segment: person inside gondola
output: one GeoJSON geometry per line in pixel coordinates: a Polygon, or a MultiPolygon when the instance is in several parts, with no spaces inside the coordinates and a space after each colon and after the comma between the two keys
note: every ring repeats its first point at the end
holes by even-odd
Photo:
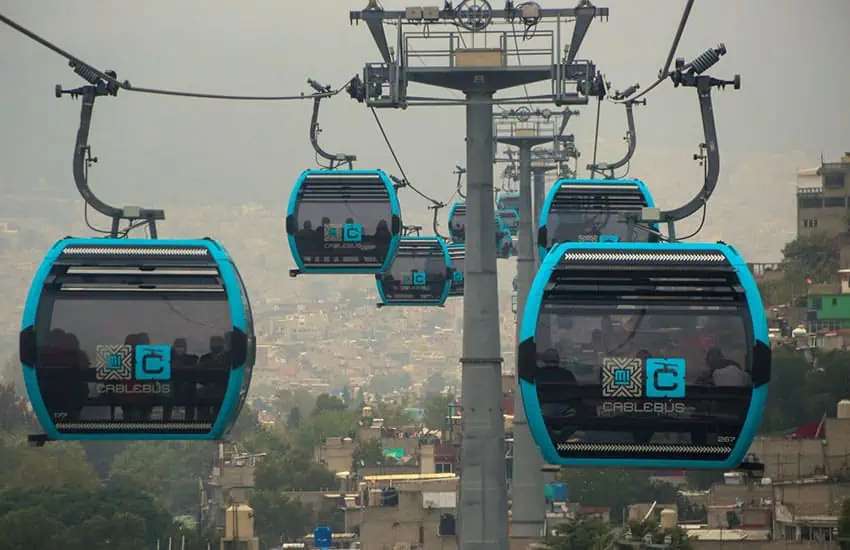
{"type": "Polygon", "coordinates": [[[223,336],[215,335],[210,338],[209,346],[211,351],[203,355],[202,355],[199,362],[201,366],[225,367],[227,363],[226,356],[227,354],[225,338],[223,336]]]}
{"type": "MultiPolygon", "coordinates": [[[[172,377],[176,386],[175,395],[179,396],[179,401],[185,405],[185,419],[191,421],[195,417],[194,405],[197,393],[196,383],[191,373],[187,369],[197,366],[199,360],[198,356],[186,352],[188,347],[186,338],[178,338],[173,341],[171,351],[172,377]]],[[[163,419],[167,421],[171,420],[173,406],[164,406],[163,411],[163,419]]]]}
{"type": "Polygon", "coordinates": [[[536,383],[539,387],[538,392],[548,396],[541,398],[541,412],[545,419],[553,438],[559,441],[566,441],[577,431],[578,426],[569,422],[576,419],[581,407],[581,399],[576,377],[568,368],[564,368],[561,364],[559,352],[555,348],[551,348],[538,355],[539,364],[536,374],[536,383]],[[559,395],[557,399],[547,398],[553,395],[559,395]]]}
{"type": "Polygon", "coordinates": [[[303,222],[301,231],[299,232],[298,236],[304,238],[310,238],[314,236],[314,231],[311,220],[307,220],[303,222]]]}
{"type": "MultiPolygon", "coordinates": [[[[122,394],[121,403],[121,410],[123,421],[136,421],[140,419],[142,415],[140,403],[143,396],[126,392],[122,394]]],[[[130,334],[125,337],[124,345],[129,347],[134,351],[131,353],[135,354],[135,347],[142,343],[139,334],[130,334]]],[[[124,388],[132,388],[133,382],[123,382],[124,388]]],[[[112,418],[115,418],[115,407],[112,405],[112,418]]]]}
{"type": "Polygon", "coordinates": [[[706,364],[708,365],[711,375],[711,381],[714,386],[721,387],[743,387],[752,385],[752,380],[749,374],[743,370],[737,362],[724,356],[723,351],[716,347],[709,350],[706,355],[706,364]]]}
{"type": "Polygon", "coordinates": [[[465,223],[454,223],[454,227],[452,232],[454,237],[457,241],[461,242],[465,241],[465,223]]]}
{"type": "MultiPolygon", "coordinates": [[[[226,384],[213,382],[201,384],[197,394],[197,420],[213,422],[217,414],[218,407],[223,399],[226,384]]],[[[210,338],[210,351],[200,357],[199,364],[200,368],[212,368],[217,369],[229,367],[229,348],[225,337],[217,335],[210,338]]]]}
{"type": "Polygon", "coordinates": [[[389,241],[392,236],[387,220],[381,219],[378,223],[376,227],[375,233],[375,237],[382,241],[389,241]]]}
{"type": "MultiPolygon", "coordinates": [[[[654,432],[649,430],[641,430],[633,432],[634,442],[638,444],[648,444],[652,439],[654,435],[654,432]]],[[[635,357],[641,360],[643,368],[645,369],[646,360],[651,357],[651,353],[645,349],[640,349],[635,357]]]]}

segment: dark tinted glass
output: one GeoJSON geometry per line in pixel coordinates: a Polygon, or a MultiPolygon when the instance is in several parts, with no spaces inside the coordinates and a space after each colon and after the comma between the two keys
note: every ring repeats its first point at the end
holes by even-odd
{"type": "Polygon", "coordinates": [[[543,306],[537,324],[537,369],[535,379],[543,416],[556,448],[562,443],[715,445],[732,446],[745,421],[752,393],[746,311],[683,308],[678,310],[624,309],[604,311],[573,306],[543,306]]]}
{"type": "Polygon", "coordinates": [[[40,390],[48,412],[57,424],[65,422],[93,422],[210,423],[216,419],[226,391],[232,363],[230,355],[230,335],[233,328],[229,307],[223,293],[207,297],[197,294],[179,296],[139,292],[115,296],[62,294],[54,301],[51,316],[49,299],[42,302],[44,310],[38,316],[49,320],[49,326],[38,328],[39,361],[36,367],[40,390]]]}
{"type": "Polygon", "coordinates": [[[498,215],[501,219],[503,223],[509,231],[512,236],[516,236],[518,233],[519,222],[519,218],[514,210],[508,210],[504,211],[500,211],[498,215]]]}
{"type": "Polygon", "coordinates": [[[400,250],[393,262],[389,272],[381,275],[379,280],[386,298],[388,302],[398,301],[413,302],[439,302],[445,290],[447,265],[441,250],[437,249],[427,253],[421,253],[414,255],[405,250],[400,250]],[[423,279],[420,273],[424,273],[424,285],[423,279]]]}
{"type": "Polygon", "coordinates": [[[450,236],[454,242],[465,242],[465,234],[466,212],[465,207],[464,209],[454,210],[449,221],[449,230],[450,236]]]}
{"type": "Polygon", "coordinates": [[[455,296],[463,296],[464,280],[465,258],[452,258],[452,265],[453,270],[452,279],[452,285],[450,291],[450,295],[455,296]]]}
{"type": "Polygon", "coordinates": [[[497,200],[498,205],[497,206],[501,209],[518,209],[519,205],[519,195],[500,195],[497,200]]]}
{"type": "Polygon", "coordinates": [[[388,254],[392,238],[392,212],[389,199],[384,202],[312,202],[303,199],[296,211],[295,217],[298,229],[295,235],[296,246],[305,266],[326,266],[330,267],[342,265],[365,266],[379,266],[383,264],[388,254]],[[362,234],[352,233],[346,224],[359,224],[362,234]]]}
{"type": "Polygon", "coordinates": [[[556,243],[569,242],[593,242],[598,241],[600,236],[616,236],[619,242],[650,242],[650,233],[637,227],[623,218],[622,214],[615,212],[559,212],[552,210],[547,220],[547,230],[550,246],[556,243]]]}

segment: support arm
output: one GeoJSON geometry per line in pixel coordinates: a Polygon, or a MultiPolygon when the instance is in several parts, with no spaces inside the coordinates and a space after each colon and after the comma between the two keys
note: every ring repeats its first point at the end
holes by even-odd
{"type": "MultiPolygon", "coordinates": [[[[628,144],[628,148],[624,156],[620,159],[612,163],[600,163],[587,165],[587,169],[593,173],[600,173],[604,174],[608,172],[607,176],[613,180],[615,170],[624,166],[630,161],[634,154],[636,149],[636,141],[637,137],[634,119],[633,108],[635,104],[640,104],[645,105],[646,101],[637,99],[624,102],[626,110],[627,122],[628,128],[626,138],[628,144]]],[[[623,94],[617,93],[612,97],[617,100],[626,98],[633,94],[640,87],[637,84],[627,89],[623,94]]]]}
{"type": "Polygon", "coordinates": [[[711,96],[712,87],[724,88],[731,84],[735,90],[740,89],[740,75],[735,75],[734,80],[727,81],[700,74],[712,67],[727,50],[722,43],[718,48],[708,50],[686,66],[683,59],[676,60],[676,69],[670,76],[676,86],[695,87],[698,93],[707,157],[707,167],[704,183],[697,195],[684,205],[674,209],[661,212],[661,220],[672,227],[673,223],[686,218],[702,208],[714,191],[719,178],[720,168],[720,159],[716,127],[711,96]]]}
{"type": "MultiPolygon", "coordinates": [[[[118,237],[120,220],[144,220],[148,223],[152,239],[157,237],[155,221],[166,219],[162,209],[149,209],[130,207],[120,208],[107,204],[95,195],[88,184],[86,165],[89,149],[88,140],[95,99],[99,96],[117,95],[118,88],[105,81],[84,66],[77,66],[72,63],[73,70],[92,84],[71,90],[64,90],[57,84],[55,91],[57,99],[66,93],[74,98],[82,96],[80,122],[76,139],[73,162],[73,175],[77,189],[86,203],[100,213],[112,219],[110,237],[118,237]]],[[[115,72],[107,71],[107,76],[116,77],[115,72]]]]}
{"type": "MultiPolygon", "coordinates": [[[[348,164],[349,169],[353,168],[353,163],[357,158],[356,156],[343,153],[332,154],[324,150],[318,143],[318,135],[321,130],[319,126],[318,119],[320,104],[322,97],[315,97],[313,101],[313,108],[310,129],[310,142],[317,155],[329,161],[331,170],[340,164],[348,164]]],[[[312,79],[308,79],[308,84],[319,93],[325,93],[331,90],[330,86],[322,86],[312,79]]]]}

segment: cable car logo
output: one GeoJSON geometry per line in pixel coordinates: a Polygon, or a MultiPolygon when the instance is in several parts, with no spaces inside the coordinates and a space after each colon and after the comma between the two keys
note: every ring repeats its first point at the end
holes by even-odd
{"type": "Polygon", "coordinates": [[[354,223],[347,223],[342,225],[336,224],[329,224],[324,226],[324,238],[325,242],[333,242],[358,243],[362,242],[363,234],[362,224],[354,223]]]}
{"type": "Polygon", "coordinates": [[[647,381],[646,396],[650,398],[685,398],[685,382],[686,364],[685,359],[677,358],[646,358],[647,381]]]}
{"type": "Polygon", "coordinates": [[[402,285],[411,286],[425,286],[427,283],[427,273],[423,271],[413,271],[409,274],[402,275],[402,285]]]}
{"type": "Polygon", "coordinates": [[[122,381],[135,379],[140,380],[171,380],[171,345],[139,345],[135,346],[127,345],[97,345],[95,363],[96,377],[97,381],[122,381]]]}
{"type": "Polygon", "coordinates": [[[454,271],[453,276],[453,281],[458,282],[463,282],[464,280],[464,275],[462,271],[454,271]]]}
{"type": "Polygon", "coordinates": [[[132,356],[132,346],[126,345],[97,345],[95,362],[96,376],[97,380],[128,380],[132,378],[133,371],[132,356]]]}
{"type": "Polygon", "coordinates": [[[135,352],[135,378],[138,380],[171,380],[171,347],[167,345],[137,345],[135,352]]]}
{"type": "Polygon", "coordinates": [[[641,398],[643,393],[642,362],[637,358],[607,357],[603,360],[602,369],[602,397],[631,398],[641,398]]]}
{"type": "MultiPolygon", "coordinates": [[[[638,358],[607,357],[603,359],[602,370],[602,397],[625,398],[635,399],[644,397],[643,368],[643,361],[638,358]]],[[[657,399],[669,399],[684,398],[686,390],[686,363],[684,358],[646,358],[646,382],[645,397],[657,399]]]]}

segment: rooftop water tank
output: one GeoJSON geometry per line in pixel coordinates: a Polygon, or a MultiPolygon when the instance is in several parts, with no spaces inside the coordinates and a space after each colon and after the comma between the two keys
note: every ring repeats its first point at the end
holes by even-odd
{"type": "Polygon", "coordinates": [[[254,536],[253,515],[253,510],[248,504],[234,504],[227,508],[225,518],[225,540],[251,540],[254,536]]]}
{"type": "Polygon", "coordinates": [[[850,419],[850,400],[846,399],[841,399],[837,406],[837,419],[850,419]]]}
{"type": "Polygon", "coordinates": [[[677,515],[677,511],[670,508],[666,508],[661,511],[661,527],[664,529],[674,529],[677,525],[678,520],[677,515]]]}

